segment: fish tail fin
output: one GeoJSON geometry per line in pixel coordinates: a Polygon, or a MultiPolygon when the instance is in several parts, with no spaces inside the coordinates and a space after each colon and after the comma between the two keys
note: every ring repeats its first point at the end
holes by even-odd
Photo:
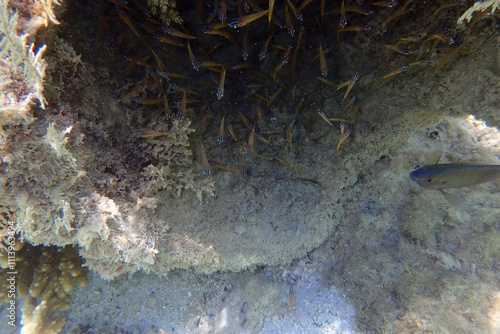
{"type": "Polygon", "coordinates": [[[440,191],[449,203],[456,207],[462,206],[465,202],[463,198],[457,195],[455,195],[441,189],[439,189],[440,191]]]}

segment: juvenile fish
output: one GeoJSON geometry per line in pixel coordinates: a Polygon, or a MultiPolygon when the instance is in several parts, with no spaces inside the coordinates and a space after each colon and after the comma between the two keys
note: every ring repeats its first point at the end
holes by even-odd
{"type": "Polygon", "coordinates": [[[219,82],[216,95],[219,100],[223,97],[224,93],[224,89],[226,74],[226,65],[223,65],[219,82]]]}
{"type": "Polygon", "coordinates": [[[249,138],[246,149],[246,154],[247,156],[251,156],[253,152],[254,146],[255,131],[255,127],[253,127],[251,132],[249,138]]]}
{"type": "Polygon", "coordinates": [[[340,15],[340,27],[343,28],[347,25],[347,23],[345,7],[344,1],[342,1],[340,15]]]}
{"type": "Polygon", "coordinates": [[[294,287],[290,286],[289,293],[289,303],[290,309],[294,317],[296,317],[295,309],[294,305],[295,297],[294,293],[293,288],[294,287]]]}
{"type": "Polygon", "coordinates": [[[322,47],[321,43],[319,46],[319,51],[320,67],[321,75],[326,78],[328,75],[328,70],[326,61],[322,47]]]}
{"type": "Polygon", "coordinates": [[[188,39],[187,48],[188,48],[188,52],[193,68],[197,71],[198,71],[200,66],[200,62],[195,58],[194,53],[193,53],[188,39]]]}
{"type": "Polygon", "coordinates": [[[225,126],[224,120],[225,116],[223,116],[220,124],[219,133],[218,132],[217,142],[219,145],[222,144],[224,137],[224,124],[225,126]]]}
{"type": "Polygon", "coordinates": [[[201,154],[202,162],[202,166],[204,173],[207,177],[210,176],[210,165],[207,157],[205,148],[202,141],[200,139],[201,154]]]}
{"type": "Polygon", "coordinates": [[[429,189],[460,188],[500,179],[500,165],[485,165],[463,164],[437,164],[433,165],[427,165],[410,173],[410,178],[422,187],[429,189]]]}
{"type": "Polygon", "coordinates": [[[229,26],[233,28],[239,28],[244,26],[268,14],[269,13],[269,9],[267,10],[261,11],[234,19],[234,20],[229,23],[229,26]]]}
{"type": "Polygon", "coordinates": [[[187,104],[187,98],[186,91],[184,91],[182,100],[177,114],[177,118],[180,120],[182,119],[185,113],[187,104]]]}

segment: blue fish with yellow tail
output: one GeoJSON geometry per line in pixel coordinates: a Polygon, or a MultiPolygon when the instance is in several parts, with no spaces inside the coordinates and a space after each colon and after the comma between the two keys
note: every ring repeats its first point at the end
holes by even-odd
{"type": "Polygon", "coordinates": [[[436,189],[457,188],[466,187],[482,183],[500,179],[500,165],[484,165],[466,164],[453,163],[449,164],[441,164],[427,165],[412,172],[409,175],[411,179],[421,186],[427,189],[436,189]]]}

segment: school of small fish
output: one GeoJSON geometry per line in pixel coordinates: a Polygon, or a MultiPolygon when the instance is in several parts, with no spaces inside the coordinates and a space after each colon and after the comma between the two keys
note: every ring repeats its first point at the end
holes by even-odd
{"type": "MultiPolygon", "coordinates": [[[[313,185],[320,185],[319,181],[301,175],[298,148],[311,121],[323,124],[318,131],[334,131],[338,139],[330,144],[337,151],[348,150],[355,136],[359,118],[363,113],[359,83],[368,73],[340,71],[336,63],[340,44],[351,43],[357,36],[372,41],[381,40],[379,53],[399,61],[400,67],[389,71],[374,69],[377,78],[368,89],[374,89],[390,80],[430,67],[436,72],[448,66],[451,60],[469,52],[462,46],[467,43],[457,32],[446,29],[440,21],[446,22],[448,13],[461,10],[464,4],[450,0],[434,3],[426,0],[386,1],[340,0],[335,1],[311,0],[255,1],[197,0],[192,8],[184,8],[181,14],[185,23],[166,26],[151,14],[142,0],[99,0],[94,10],[104,43],[123,60],[122,72],[142,71],[141,82],[143,86],[133,90],[125,88],[115,96],[117,101],[157,109],[169,123],[173,117],[171,103],[176,105],[176,119],[183,119],[188,113],[190,119],[197,121],[195,140],[201,168],[206,176],[214,175],[214,171],[229,173],[246,182],[250,177],[247,163],[259,160],[273,162],[292,173],[291,180],[313,185]],[[392,33],[401,24],[402,18],[411,18],[424,10],[439,22],[403,36],[392,33]],[[338,110],[324,110],[323,101],[317,101],[317,95],[308,96],[312,84],[316,89],[327,90],[340,101],[338,110]],[[225,149],[224,159],[211,153],[218,147],[225,149]]],[[[148,129],[135,129],[134,133],[145,140],[162,138],[166,133],[148,129]]],[[[436,167],[412,173],[412,179],[428,189],[424,171],[436,171],[436,167]]],[[[446,179],[448,186],[455,181],[446,179]]]]}

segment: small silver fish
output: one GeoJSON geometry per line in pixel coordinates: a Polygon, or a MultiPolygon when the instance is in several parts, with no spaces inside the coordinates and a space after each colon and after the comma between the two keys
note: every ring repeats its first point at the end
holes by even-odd
{"type": "Polygon", "coordinates": [[[441,164],[427,165],[410,173],[409,177],[423,188],[430,189],[460,188],[500,179],[500,165],[485,165],[465,164],[454,163],[450,164],[441,164]]]}

